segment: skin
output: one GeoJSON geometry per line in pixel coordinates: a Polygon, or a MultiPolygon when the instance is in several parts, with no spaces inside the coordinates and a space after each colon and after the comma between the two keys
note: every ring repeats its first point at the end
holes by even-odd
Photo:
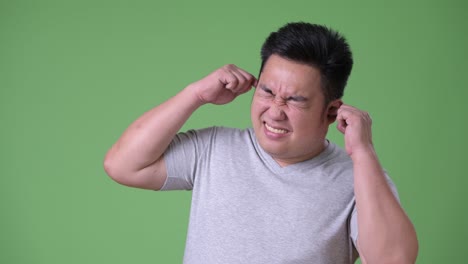
{"type": "Polygon", "coordinates": [[[143,114],[129,126],[115,144],[108,151],[104,160],[104,169],[111,178],[117,182],[127,186],[145,189],[158,190],[163,186],[167,176],[163,154],[173,138],[194,111],[204,104],[215,104],[219,105],[229,103],[238,96],[250,90],[257,81],[254,76],[230,63],[216,70],[204,78],[191,84],[176,95],[168,100],[143,114]]]}
{"type": "Polygon", "coordinates": [[[346,150],[353,162],[355,196],[358,213],[358,249],[363,263],[414,263],[418,252],[418,243],[413,225],[390,190],[372,143],[371,120],[367,113],[337,99],[325,105],[324,97],[320,88],[320,74],[316,68],[272,55],[267,62],[258,81],[249,73],[233,65],[223,66],[197,82],[191,84],[169,100],[145,113],[130,125],[107,153],[104,162],[104,167],[108,175],[117,182],[132,187],[156,190],[160,189],[167,178],[167,174],[163,154],[173,138],[194,111],[205,104],[228,104],[238,96],[250,90],[252,86],[256,86],[251,108],[252,125],[259,143],[274,159],[281,166],[288,166],[315,157],[325,148],[328,126],[336,120],[338,130],[344,134],[346,150]]]}
{"type": "Polygon", "coordinates": [[[371,125],[372,121],[368,113],[348,105],[342,105],[338,111],[337,122],[337,129],[345,135],[345,148],[353,162],[355,194],[358,214],[358,249],[362,263],[415,263],[418,252],[418,243],[415,229],[410,220],[392,193],[388,185],[383,171],[372,143],[371,125]]]}
{"type": "Polygon", "coordinates": [[[335,121],[337,110],[342,103],[339,99],[332,101],[328,105],[324,105],[325,98],[321,89],[320,72],[316,69],[307,65],[284,59],[276,55],[272,55],[265,65],[252,100],[251,111],[252,124],[257,139],[264,150],[271,155],[280,166],[285,166],[313,158],[325,149],[326,143],[325,139],[329,125],[335,121]]]}

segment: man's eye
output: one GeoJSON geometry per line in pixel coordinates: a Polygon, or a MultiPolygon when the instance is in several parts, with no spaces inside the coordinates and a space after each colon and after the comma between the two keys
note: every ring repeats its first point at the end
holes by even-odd
{"type": "Polygon", "coordinates": [[[299,96],[295,97],[297,96],[292,96],[287,98],[288,101],[296,102],[300,103],[298,102],[304,102],[307,100],[303,97],[299,96]]]}
{"type": "Polygon", "coordinates": [[[266,89],[265,92],[269,94],[273,95],[273,92],[270,90],[266,89]]]}

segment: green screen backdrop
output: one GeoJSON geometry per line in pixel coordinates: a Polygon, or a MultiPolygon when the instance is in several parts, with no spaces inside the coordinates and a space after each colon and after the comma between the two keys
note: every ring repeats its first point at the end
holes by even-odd
{"type": "MultiPolygon", "coordinates": [[[[354,53],[355,66],[344,96],[345,102],[369,111],[373,119],[374,142],[382,163],[397,185],[403,206],[416,227],[420,244],[418,263],[466,263],[467,211],[465,189],[467,185],[467,111],[464,104],[467,97],[467,5],[462,1],[379,3],[371,1],[357,3],[348,1],[218,1],[210,0],[186,1],[3,1],[0,5],[0,263],[10,264],[139,263],[182,263],[190,204],[190,192],[157,192],[134,189],[118,185],[105,175],[102,164],[105,153],[130,123],[145,111],[164,101],[191,83],[224,64],[233,63],[256,75],[259,68],[259,48],[268,34],[287,22],[302,21],[325,24],[343,33],[348,39],[354,53]]],[[[182,130],[219,125],[243,128],[250,126],[249,108],[252,92],[225,106],[205,106],[193,115],[182,130]]],[[[328,137],[342,146],[343,138],[333,125],[328,137]]]]}

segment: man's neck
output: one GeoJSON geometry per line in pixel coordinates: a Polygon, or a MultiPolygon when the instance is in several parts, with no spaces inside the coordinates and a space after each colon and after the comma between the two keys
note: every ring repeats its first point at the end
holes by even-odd
{"type": "Polygon", "coordinates": [[[275,160],[280,167],[285,167],[308,160],[312,159],[316,157],[322,153],[328,146],[329,145],[329,141],[325,138],[323,145],[315,151],[307,154],[300,157],[288,158],[281,158],[273,157],[272,155],[273,160],[275,160]]]}

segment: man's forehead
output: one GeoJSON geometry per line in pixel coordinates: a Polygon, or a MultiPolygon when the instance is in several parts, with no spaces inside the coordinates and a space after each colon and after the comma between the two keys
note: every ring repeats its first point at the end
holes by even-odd
{"type": "Polygon", "coordinates": [[[318,84],[311,84],[307,82],[290,82],[278,81],[273,79],[267,78],[270,76],[265,75],[260,78],[259,83],[257,87],[263,90],[271,91],[276,94],[277,93],[281,95],[293,96],[297,96],[310,97],[317,93],[322,91],[313,87],[320,85],[318,84]]]}
{"type": "Polygon", "coordinates": [[[320,70],[315,67],[302,63],[290,60],[273,54],[267,61],[265,66],[262,71],[260,77],[260,82],[269,87],[270,89],[287,88],[287,90],[309,90],[312,89],[313,91],[315,86],[320,86],[321,78],[320,70]]]}

